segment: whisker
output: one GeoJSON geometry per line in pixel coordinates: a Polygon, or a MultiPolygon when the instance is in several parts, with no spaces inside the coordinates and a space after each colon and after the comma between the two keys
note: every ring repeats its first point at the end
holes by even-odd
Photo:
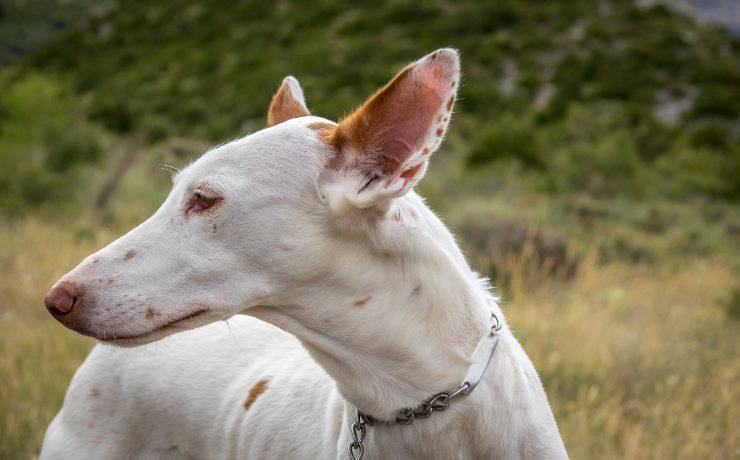
{"type": "Polygon", "coordinates": [[[170,174],[171,178],[174,178],[180,171],[181,170],[173,166],[165,164],[159,164],[160,169],[164,170],[170,174]]]}

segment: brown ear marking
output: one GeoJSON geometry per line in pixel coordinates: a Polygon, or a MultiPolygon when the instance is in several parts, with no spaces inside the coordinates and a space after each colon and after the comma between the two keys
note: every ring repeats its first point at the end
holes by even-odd
{"type": "Polygon", "coordinates": [[[307,127],[312,130],[316,132],[319,138],[325,142],[331,145],[333,137],[337,129],[337,125],[331,123],[323,122],[312,122],[307,127]]]}
{"type": "Polygon", "coordinates": [[[437,51],[404,68],[383,87],[376,92],[360,107],[329,130],[322,132],[321,137],[337,152],[327,165],[331,170],[361,168],[368,177],[399,177],[403,175],[402,169],[405,163],[415,152],[424,155],[431,153],[431,148],[423,144],[443,136],[455,97],[454,93],[459,76],[459,61],[456,51],[447,49],[437,51]],[[443,125],[435,127],[435,120],[443,125]]]}
{"type": "Polygon", "coordinates": [[[291,119],[311,115],[306,107],[303,99],[303,95],[297,80],[289,76],[284,79],[280,87],[273,97],[268,111],[267,122],[270,127],[291,119]]]}
{"type": "MultiPolygon", "coordinates": [[[[394,96],[399,90],[400,82],[409,76],[413,66],[408,66],[403,69],[390,81],[383,87],[377,91],[361,106],[350,115],[341,120],[329,143],[335,147],[340,153],[331,166],[337,166],[342,163],[346,166],[359,162],[362,158],[340,158],[344,152],[343,146],[349,146],[356,155],[367,150],[371,141],[367,127],[375,124],[391,104],[394,96]]],[[[381,154],[377,161],[383,172],[388,174],[398,167],[398,163],[393,157],[381,154]]]]}

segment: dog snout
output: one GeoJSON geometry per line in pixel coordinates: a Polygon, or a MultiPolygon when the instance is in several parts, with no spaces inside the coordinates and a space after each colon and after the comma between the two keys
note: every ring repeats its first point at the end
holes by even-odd
{"type": "Polygon", "coordinates": [[[57,319],[64,323],[61,318],[71,313],[75,308],[79,308],[81,303],[81,299],[79,286],[71,282],[63,281],[52,288],[46,295],[44,299],[44,303],[48,311],[57,319]]]}

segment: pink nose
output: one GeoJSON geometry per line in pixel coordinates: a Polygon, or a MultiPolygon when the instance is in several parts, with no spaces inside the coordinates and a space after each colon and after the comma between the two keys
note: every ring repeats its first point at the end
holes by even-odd
{"type": "Polygon", "coordinates": [[[63,281],[50,290],[46,295],[44,299],[44,303],[47,309],[53,316],[57,317],[65,315],[71,312],[74,307],[78,304],[78,290],[74,284],[67,281],[63,281]]]}

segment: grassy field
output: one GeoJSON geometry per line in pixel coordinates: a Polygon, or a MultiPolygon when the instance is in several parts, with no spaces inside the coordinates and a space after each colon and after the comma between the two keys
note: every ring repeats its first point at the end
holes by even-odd
{"type": "MultiPolygon", "coordinates": [[[[514,258],[507,268],[511,281],[504,293],[504,308],[510,323],[540,371],[567,446],[573,458],[733,458],[740,447],[737,406],[739,369],[737,319],[730,317],[733,289],[738,289],[736,273],[722,256],[684,259],[670,265],[600,264],[588,255],[571,281],[557,281],[546,278],[533,287],[514,258]]],[[[61,274],[90,252],[116,237],[110,229],[89,230],[78,222],[73,225],[52,224],[33,218],[0,227],[0,261],[7,274],[0,279],[0,382],[0,458],[33,458],[37,453],[46,426],[60,406],[67,383],[93,343],[59,326],[45,311],[41,303],[44,292],[61,274]]]]}
{"type": "Polygon", "coordinates": [[[572,458],[740,458],[739,396],[740,295],[740,38],[655,2],[571,0],[461,0],[336,2],[252,0],[248,2],[172,1],[11,0],[0,6],[0,165],[0,192],[0,418],[0,459],[36,457],[45,428],[60,406],[69,380],[94,343],[57,325],[42,306],[43,295],[53,282],[82,259],[152,213],[170,186],[166,165],[183,166],[211,145],[264,127],[268,99],[285,74],[300,78],[313,113],[334,119],[346,113],[409,61],[443,45],[461,49],[463,78],[451,130],[421,186],[422,193],[457,234],[472,264],[492,279],[503,299],[506,317],[539,369],[572,458]]]}

